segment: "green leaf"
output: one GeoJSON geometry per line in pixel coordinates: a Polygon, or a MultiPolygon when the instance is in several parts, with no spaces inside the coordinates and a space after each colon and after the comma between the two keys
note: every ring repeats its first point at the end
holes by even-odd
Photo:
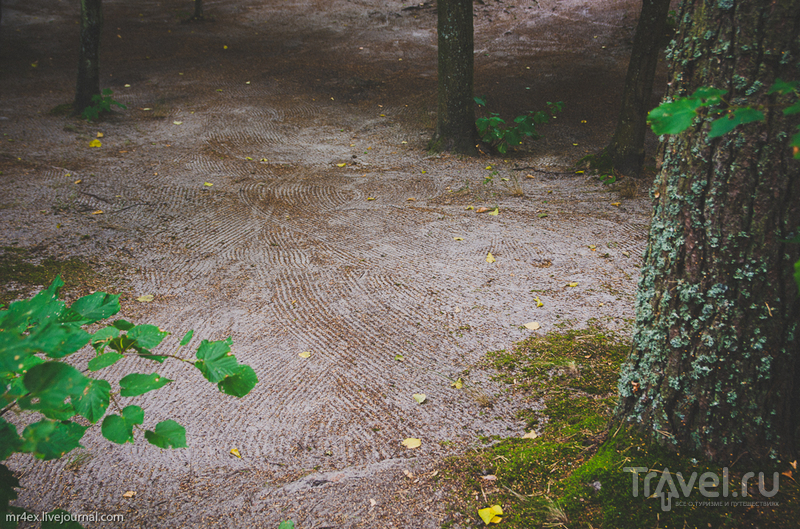
{"type": "Polygon", "coordinates": [[[475,103],[480,106],[486,106],[486,98],[484,97],[477,97],[477,96],[473,98],[475,103]]]}
{"type": "Polygon", "coordinates": [[[91,335],[78,326],[70,323],[64,323],[52,322],[36,328],[31,334],[26,341],[26,346],[29,352],[44,352],[48,357],[55,358],[61,358],[77,351],[89,342],[91,335]]]}
{"type": "Polygon", "coordinates": [[[131,330],[134,326],[134,324],[123,319],[122,319],[115,321],[112,325],[118,329],[124,331],[131,330]]]}
{"type": "Polygon", "coordinates": [[[120,311],[119,295],[113,295],[102,292],[97,292],[80,298],[73,303],[70,308],[79,313],[86,319],[85,323],[93,323],[100,320],[105,319],[115,314],[120,311]]]}
{"type": "MultiPolygon", "coordinates": [[[[796,159],[800,159],[800,132],[793,134],[790,142],[790,146],[793,147],[794,151],[793,157],[796,159]]],[[[797,127],[800,129],[800,126],[797,127]]]]}
{"type": "Polygon", "coordinates": [[[126,397],[137,396],[162,387],[171,382],[171,380],[161,376],[155,373],[149,375],[141,374],[129,374],[120,380],[120,384],[121,390],[120,395],[126,397]]]}
{"type": "Polygon", "coordinates": [[[255,386],[258,381],[255,371],[248,365],[240,365],[237,373],[229,376],[218,383],[218,387],[220,391],[226,394],[238,397],[242,397],[248,394],[255,386]]]}
{"type": "Polygon", "coordinates": [[[84,529],[78,522],[73,520],[69,512],[62,509],[56,509],[47,514],[48,518],[41,523],[41,529],[84,529]]]}
{"type": "Polygon", "coordinates": [[[66,409],[64,403],[68,397],[80,395],[90,380],[72,366],[58,362],[46,362],[30,368],[24,376],[23,383],[30,394],[17,402],[22,409],[35,409],[46,415],[50,410],[54,413],[63,413],[66,409]],[[38,403],[33,403],[33,399],[38,399],[38,403]]]}
{"type": "Polygon", "coordinates": [[[187,332],[180,342],[180,346],[184,346],[188,344],[190,341],[193,335],[193,329],[187,332]]]}
{"type": "Polygon", "coordinates": [[[798,81],[786,82],[777,77],[775,81],[767,93],[768,95],[774,93],[785,94],[794,92],[798,86],[798,81]]]}
{"type": "Polygon", "coordinates": [[[18,495],[15,489],[20,487],[20,484],[14,473],[9,470],[4,464],[0,464],[0,515],[4,514],[8,509],[10,500],[17,499],[18,495]]]}
{"type": "Polygon", "coordinates": [[[23,300],[12,302],[7,310],[0,312],[0,328],[9,331],[22,332],[28,327],[29,323],[39,321],[44,318],[45,314],[51,317],[56,316],[64,306],[63,302],[57,300],[58,291],[64,284],[60,277],[56,277],[48,289],[41,291],[29,300],[23,300]]]}
{"type": "Polygon", "coordinates": [[[22,437],[24,441],[20,451],[33,453],[38,458],[47,460],[60,458],[68,452],[80,446],[79,442],[87,428],[73,422],[60,422],[45,419],[27,426],[23,432],[22,437]]]}
{"type": "Polygon", "coordinates": [[[145,430],[145,438],[152,444],[161,448],[182,448],[187,446],[185,435],[186,433],[184,427],[172,420],[166,420],[157,424],[154,431],[145,430]]]}
{"type": "Polygon", "coordinates": [[[286,521],[282,521],[279,526],[278,529],[295,529],[295,525],[293,521],[292,520],[288,520],[286,521]]]}
{"type": "Polygon", "coordinates": [[[195,365],[209,382],[213,383],[217,383],[221,381],[226,377],[237,373],[239,367],[234,355],[229,355],[232,339],[229,337],[224,340],[211,342],[203,340],[195,356],[201,361],[196,362],[195,365]]]}
{"type": "MultiPolygon", "coordinates": [[[[22,440],[18,434],[15,426],[0,418],[0,460],[5,460],[13,453],[19,451],[22,444],[22,440]]],[[[3,511],[0,508],[0,516],[3,511]]]]}
{"type": "Polygon", "coordinates": [[[98,330],[92,337],[91,344],[96,350],[102,351],[108,343],[113,339],[119,337],[119,329],[113,326],[108,326],[98,330]]]}
{"type": "Polygon", "coordinates": [[[118,352],[123,353],[128,349],[136,345],[136,340],[129,338],[125,335],[115,338],[108,341],[108,347],[118,352]]]}
{"type": "Polygon", "coordinates": [[[88,362],[88,366],[89,370],[93,371],[98,371],[115,363],[121,359],[124,355],[114,352],[110,352],[98,356],[94,358],[88,362]]]}
{"type": "Polygon", "coordinates": [[[136,340],[139,347],[146,349],[152,349],[160,344],[165,337],[171,333],[167,332],[162,332],[157,326],[145,324],[147,325],[138,325],[129,330],[127,333],[128,338],[136,340]]]}
{"type": "Polygon", "coordinates": [[[26,361],[33,356],[26,352],[23,344],[24,339],[9,332],[0,332],[0,375],[9,375],[21,373],[25,366],[26,361]]]}
{"type": "Polygon", "coordinates": [[[648,115],[648,121],[654,133],[658,135],[667,134],[676,134],[685,130],[691,126],[696,115],[696,109],[701,106],[701,100],[694,98],[682,98],[670,103],[664,103],[651,111],[648,115]]]}
{"type": "Polygon", "coordinates": [[[92,423],[96,423],[104,414],[109,404],[111,386],[106,380],[89,378],[89,382],[80,395],[76,397],[72,397],[72,403],[76,412],[84,417],[92,423]]]}
{"type": "Polygon", "coordinates": [[[721,96],[726,94],[728,91],[710,87],[700,87],[692,94],[691,98],[700,99],[703,101],[700,106],[710,106],[715,105],[721,102],[721,96]]]}
{"type": "Polygon", "coordinates": [[[800,113],[800,100],[799,100],[792,105],[784,109],[783,112],[784,115],[791,115],[795,114],[800,113]]]}
{"type": "Polygon", "coordinates": [[[131,405],[126,407],[122,410],[122,416],[114,414],[106,416],[101,426],[101,433],[107,439],[118,444],[123,444],[127,442],[134,442],[133,433],[133,425],[143,424],[144,414],[143,409],[138,406],[131,405]]]}
{"type": "Polygon", "coordinates": [[[794,278],[796,283],[798,287],[798,291],[800,294],[800,260],[798,260],[794,265],[794,278]]]}
{"type": "Polygon", "coordinates": [[[764,114],[760,111],[749,107],[745,107],[729,112],[727,115],[712,122],[712,125],[708,137],[713,138],[719,137],[734,129],[738,125],[764,120],[764,114]]]}
{"type": "Polygon", "coordinates": [[[145,349],[141,349],[138,355],[141,358],[154,361],[160,363],[162,363],[166,360],[167,356],[157,355],[152,354],[145,349]]]}

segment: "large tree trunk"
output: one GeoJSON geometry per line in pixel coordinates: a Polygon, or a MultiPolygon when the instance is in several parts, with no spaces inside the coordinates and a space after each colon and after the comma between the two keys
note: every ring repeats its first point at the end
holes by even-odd
{"type": "Polygon", "coordinates": [[[644,160],[644,146],[646,130],[646,119],[651,101],[652,91],[659,54],[665,33],[670,0],[643,0],[641,13],[635,33],[632,51],[623,92],[622,105],[614,135],[604,152],[606,158],[605,163],[609,163],[622,174],[630,176],[639,176],[644,160]]]}
{"type": "Polygon", "coordinates": [[[203,0],[194,0],[194,14],[192,18],[194,20],[201,20],[204,18],[203,11],[203,0]]]}
{"type": "Polygon", "coordinates": [[[468,154],[475,154],[476,136],[473,95],[474,48],[473,39],[473,15],[472,0],[439,0],[437,4],[438,24],[438,88],[437,131],[429,146],[432,150],[441,151],[445,150],[468,154]]]}
{"type": "Polygon", "coordinates": [[[79,114],[87,107],[92,105],[92,96],[100,95],[98,62],[99,54],[99,45],[103,22],[102,9],[102,0],[81,0],[80,47],[77,84],[74,106],[74,113],[79,114]]]}
{"type": "Polygon", "coordinates": [[[620,375],[617,421],[635,424],[658,440],[683,452],[702,452],[710,459],[729,464],[742,456],[757,461],[773,456],[789,456],[797,447],[800,419],[800,304],[792,273],[800,246],[781,242],[800,227],[800,162],[793,159],[788,140],[797,125],[797,116],[784,117],[780,108],[793,98],[766,94],[775,79],[798,80],[800,1],[780,2],[684,0],[675,48],[666,52],[673,66],[669,96],[690,95],[700,85],[728,90],[727,102],[754,106],[765,105],[766,121],[739,126],[721,138],[708,139],[708,123],[701,120],[685,132],[667,139],[664,164],[651,193],[655,208],[636,301],[636,327],[631,354],[620,375]]]}

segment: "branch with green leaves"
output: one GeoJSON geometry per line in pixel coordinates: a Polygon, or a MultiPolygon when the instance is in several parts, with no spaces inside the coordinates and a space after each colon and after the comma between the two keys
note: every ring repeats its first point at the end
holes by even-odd
{"type": "MultiPolygon", "coordinates": [[[[678,134],[689,128],[700,114],[700,109],[708,107],[708,114],[715,117],[708,132],[708,138],[720,137],[741,125],[765,120],[764,107],[736,106],[730,104],[721,97],[728,92],[716,88],[700,87],[691,96],[679,98],[669,103],[663,103],[648,114],[648,123],[655,134],[678,134]]],[[[794,97],[795,101],[782,109],[782,113],[787,116],[800,113],[800,83],[796,81],[787,82],[777,78],[766,94],[788,95],[794,97]]],[[[800,159],[800,131],[791,136],[790,144],[795,159],[800,159]]],[[[800,294],[800,259],[794,265],[794,279],[800,294]]],[[[796,235],[793,239],[781,241],[788,243],[800,243],[800,235],[796,235]]],[[[800,130],[799,124],[796,130],[800,130]]]]}
{"type": "MultiPolygon", "coordinates": [[[[57,298],[64,281],[57,277],[49,287],[27,300],[16,301],[0,312],[0,375],[2,416],[9,411],[37,414],[43,418],[27,425],[20,436],[15,425],[0,417],[0,460],[5,460],[14,453],[30,453],[43,460],[58,459],[78,446],[88,427],[74,420],[77,415],[94,425],[102,419],[101,434],[118,445],[134,441],[134,430],[144,424],[144,409],[135,405],[120,406],[119,399],[139,396],[167,385],[173,381],[156,373],[130,373],[119,380],[119,389],[114,392],[108,380],[88,376],[63,360],[89,344],[96,354],[88,363],[88,372],[98,372],[127,357],[134,357],[160,364],[169,358],[192,364],[222,392],[237,397],[243,397],[253,389],[259,379],[249,365],[240,364],[231,352],[231,338],[217,341],[202,340],[193,360],[173,354],[160,354],[152,352],[170,334],[153,325],[135,325],[121,318],[91,334],[85,327],[111,317],[120,311],[119,296],[98,292],[78,299],[70,306],[57,298]],[[111,404],[117,413],[106,413],[111,404]]],[[[185,428],[173,420],[160,421],[152,430],[144,429],[144,439],[160,448],[179,448],[187,446],[185,428]]],[[[5,465],[0,464],[0,513],[19,509],[9,506],[9,500],[17,497],[13,488],[20,485],[5,465]]],[[[188,345],[194,333],[190,330],[180,342],[180,348],[188,345]]]]}
{"type": "MultiPolygon", "coordinates": [[[[721,137],[740,125],[764,120],[766,107],[757,107],[733,105],[722,98],[728,91],[709,87],[700,87],[691,96],[678,98],[671,102],[663,103],[648,114],[648,123],[655,134],[659,135],[680,133],[692,126],[702,109],[707,109],[708,115],[713,118],[708,134],[709,138],[721,137]]],[[[784,115],[800,114],[800,100],[798,90],[798,81],[788,82],[777,79],[766,94],[793,95],[796,99],[794,103],[782,109],[784,115]]],[[[793,135],[790,141],[794,158],[800,159],[800,132],[793,135]]]]}

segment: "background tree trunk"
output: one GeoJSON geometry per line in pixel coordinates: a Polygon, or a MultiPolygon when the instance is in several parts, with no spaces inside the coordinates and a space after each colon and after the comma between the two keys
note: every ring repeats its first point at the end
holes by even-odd
{"type": "Polygon", "coordinates": [[[102,9],[102,0],[81,0],[80,46],[77,85],[74,106],[74,113],[79,114],[87,107],[92,105],[92,96],[100,95],[98,62],[99,56],[99,45],[103,22],[102,9]]]}
{"type": "Polygon", "coordinates": [[[473,43],[473,15],[472,0],[438,0],[437,5],[438,23],[438,86],[437,131],[428,148],[437,151],[450,151],[468,154],[476,154],[476,135],[473,94],[473,74],[474,70],[473,43]]]}
{"type": "Polygon", "coordinates": [[[608,163],[621,173],[628,176],[639,176],[644,162],[644,148],[647,114],[650,110],[652,91],[659,54],[666,30],[666,22],[671,0],[643,0],[641,13],[636,30],[622,98],[622,105],[614,136],[604,151],[608,163]]]}
{"type": "Polygon", "coordinates": [[[800,227],[800,162],[793,159],[788,140],[798,123],[797,116],[784,116],[780,109],[796,98],[766,94],[777,77],[787,81],[800,79],[797,64],[800,2],[748,2],[687,0],[682,4],[675,48],[666,52],[673,65],[669,94],[673,97],[691,94],[699,85],[729,90],[725,98],[733,104],[766,105],[766,121],[739,126],[721,138],[707,139],[708,123],[702,119],[685,132],[667,139],[663,166],[651,193],[655,207],[636,301],[636,330],[630,357],[621,372],[617,421],[637,425],[661,442],[687,452],[701,452],[711,459],[728,465],[742,456],[754,460],[790,455],[796,450],[800,423],[800,305],[792,274],[800,246],[781,242],[800,227]]]}
{"type": "Polygon", "coordinates": [[[192,19],[197,20],[202,20],[204,16],[203,13],[203,0],[194,0],[194,14],[192,19]]]}

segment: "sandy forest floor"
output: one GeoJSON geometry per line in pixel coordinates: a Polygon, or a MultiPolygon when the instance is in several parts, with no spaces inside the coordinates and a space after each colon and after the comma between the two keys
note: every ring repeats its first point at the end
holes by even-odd
{"type": "MultiPolygon", "coordinates": [[[[485,351],[507,348],[533,332],[519,326],[538,320],[543,332],[595,322],[616,329],[627,327],[651,209],[645,188],[631,200],[568,168],[580,157],[605,145],[613,129],[639,4],[632,0],[490,0],[475,5],[476,93],[487,96],[489,108],[507,118],[563,100],[564,112],[542,131],[547,137],[505,157],[462,158],[425,152],[436,122],[436,7],[390,0],[206,1],[207,23],[180,23],[191,14],[191,0],[104,0],[105,24],[101,52],[101,80],[128,108],[97,124],[48,113],[74,96],[78,35],[78,4],[70,0],[4,0],[0,54],[0,246],[30,248],[38,257],[78,257],[113,266],[116,276],[111,288],[123,293],[122,317],[171,331],[167,351],[192,327],[196,341],[232,336],[237,359],[254,367],[261,382],[242,400],[220,394],[194,369],[167,362],[158,372],[176,381],[161,390],[125,401],[145,408],[145,428],[171,417],[186,427],[189,449],[160,450],[139,439],[135,445],[113,446],[91,427],[78,457],[44,462],[17,455],[9,461],[26,487],[17,503],[39,513],[61,507],[75,513],[125,514],[124,527],[274,527],[290,517],[302,528],[434,528],[447,519],[447,485],[432,475],[441,459],[482,445],[481,437],[523,435],[516,411],[536,404],[510,398],[479,364],[485,351]],[[399,444],[408,436],[422,439],[422,447],[410,451],[399,444]],[[475,213],[480,206],[500,206],[497,216],[475,213]],[[450,387],[459,376],[469,383],[469,390],[450,387]],[[429,402],[418,406],[413,393],[426,393],[429,402]],[[134,301],[146,293],[155,296],[151,304],[134,301]],[[100,131],[102,148],[88,147],[100,131]],[[495,170],[494,184],[482,183],[495,170]]],[[[121,362],[102,372],[111,380],[152,365],[121,362]]],[[[83,368],[92,354],[82,350],[74,360],[83,368]]]]}

